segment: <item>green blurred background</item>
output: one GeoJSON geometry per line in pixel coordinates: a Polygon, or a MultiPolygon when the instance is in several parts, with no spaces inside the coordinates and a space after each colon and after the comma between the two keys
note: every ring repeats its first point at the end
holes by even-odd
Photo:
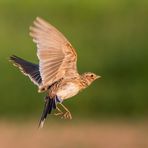
{"type": "Polygon", "coordinates": [[[78,56],[78,68],[80,73],[92,71],[103,77],[92,84],[89,88],[73,98],[64,102],[72,112],[74,118],[80,117],[83,118],[104,118],[120,117],[145,118],[148,114],[148,31],[148,1],[130,0],[74,0],[44,0],[40,1],[36,0],[28,0],[24,1],[16,0],[0,0],[0,71],[1,75],[0,82],[0,118],[17,118],[38,117],[41,113],[43,105],[43,98],[46,94],[38,94],[37,89],[28,78],[22,75],[19,70],[12,66],[12,65],[8,60],[10,55],[15,54],[30,61],[38,62],[36,55],[36,47],[29,35],[29,27],[37,16],[42,17],[58,28],[69,40],[77,50],[78,56]]]}

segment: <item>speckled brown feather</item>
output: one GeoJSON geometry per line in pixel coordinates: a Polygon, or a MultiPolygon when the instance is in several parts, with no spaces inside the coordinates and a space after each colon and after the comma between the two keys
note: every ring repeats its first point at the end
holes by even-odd
{"type": "Polygon", "coordinates": [[[89,72],[79,75],[77,71],[77,55],[75,50],[70,43],[64,36],[63,34],[59,32],[56,28],[42,19],[37,17],[32,27],[30,27],[30,34],[32,38],[33,36],[33,40],[37,45],[37,55],[39,59],[39,65],[34,64],[26,61],[15,56],[9,57],[21,71],[31,79],[34,83],[38,85],[40,91],[47,91],[47,95],[45,98],[45,104],[44,108],[39,124],[40,127],[43,127],[44,122],[47,116],[47,114],[51,114],[52,109],[56,109],[56,104],[59,103],[61,104],[66,112],[63,115],[63,112],[59,110],[60,114],[62,113],[62,118],[73,119],[69,111],[62,103],[65,99],[68,99],[74,96],[87,87],[95,80],[100,77],[93,73],[89,72]]]}
{"type": "Polygon", "coordinates": [[[77,63],[77,55],[74,48],[73,48],[68,40],[64,37],[62,33],[61,33],[54,27],[53,26],[42,19],[38,17],[35,19],[34,24],[31,28],[30,26],[30,34],[33,38],[33,40],[37,45],[37,53],[39,60],[39,66],[42,79],[42,85],[40,89],[44,89],[43,88],[46,90],[48,86],[52,84],[60,79],[64,77],[73,77],[78,75],[77,70],[76,61],[77,63]]]}

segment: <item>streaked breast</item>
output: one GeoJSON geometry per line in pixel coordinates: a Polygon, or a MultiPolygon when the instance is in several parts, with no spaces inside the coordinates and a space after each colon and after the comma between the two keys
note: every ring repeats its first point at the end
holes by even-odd
{"type": "Polygon", "coordinates": [[[58,96],[63,99],[67,99],[76,95],[79,91],[79,86],[78,85],[74,83],[68,82],[68,83],[60,87],[58,91],[57,92],[57,96],[58,96]]]}

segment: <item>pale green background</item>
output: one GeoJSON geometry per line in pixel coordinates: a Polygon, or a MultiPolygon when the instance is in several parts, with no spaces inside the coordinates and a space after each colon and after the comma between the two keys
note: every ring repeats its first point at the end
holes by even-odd
{"type": "Polygon", "coordinates": [[[78,68],[80,73],[92,71],[103,77],[92,84],[89,88],[70,100],[65,102],[75,117],[87,118],[96,117],[94,118],[110,117],[134,117],[142,118],[147,116],[148,112],[148,29],[148,1],[130,0],[79,0],[53,0],[55,1],[45,0],[40,1],[34,0],[23,1],[17,0],[0,0],[0,74],[0,117],[3,118],[17,117],[24,118],[25,116],[30,117],[33,115],[39,116],[43,106],[43,98],[45,94],[38,94],[37,89],[27,77],[25,77],[14,67],[7,61],[10,55],[15,54],[28,60],[38,62],[36,55],[36,47],[29,35],[29,27],[37,16],[43,17],[58,28],[69,40],[77,50],[78,56],[78,68]]]}

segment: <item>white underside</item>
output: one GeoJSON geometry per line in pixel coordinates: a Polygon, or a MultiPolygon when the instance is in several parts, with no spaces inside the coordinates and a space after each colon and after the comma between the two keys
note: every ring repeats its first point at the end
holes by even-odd
{"type": "Polygon", "coordinates": [[[74,83],[68,82],[68,83],[60,88],[57,92],[57,96],[61,98],[62,99],[67,99],[76,95],[79,91],[79,86],[74,83]]]}

